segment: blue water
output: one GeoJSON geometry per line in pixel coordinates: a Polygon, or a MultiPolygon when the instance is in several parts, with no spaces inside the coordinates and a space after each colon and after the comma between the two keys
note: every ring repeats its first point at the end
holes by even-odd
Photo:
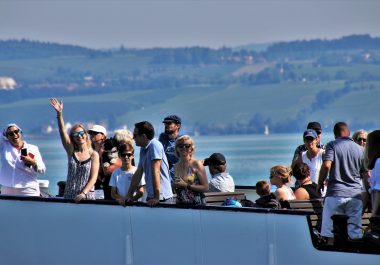
{"type": "MultiPolygon", "coordinates": [[[[269,180],[269,169],[273,166],[279,164],[290,165],[295,148],[302,143],[302,134],[271,134],[269,135],[243,135],[221,136],[199,136],[194,138],[196,148],[195,155],[196,159],[203,159],[215,152],[223,153],[226,157],[227,161],[227,170],[233,176],[236,185],[245,185],[254,186],[258,180],[269,180]]],[[[48,179],[50,182],[50,191],[53,195],[57,194],[58,188],[56,183],[61,180],[66,180],[67,168],[67,158],[57,134],[57,138],[45,139],[26,139],[39,147],[47,168],[47,172],[44,176],[40,176],[41,179],[48,179]]],[[[331,134],[324,134],[322,140],[324,144],[334,138],[331,134]]],[[[136,156],[138,159],[138,154],[139,148],[136,148],[136,156]]],[[[208,169],[206,168],[207,173],[209,177],[208,169]]]]}

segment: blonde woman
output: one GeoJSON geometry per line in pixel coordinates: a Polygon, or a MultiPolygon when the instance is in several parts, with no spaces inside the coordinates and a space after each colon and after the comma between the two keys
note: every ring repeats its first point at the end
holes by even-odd
{"type": "Polygon", "coordinates": [[[290,168],[283,165],[279,165],[272,167],[270,170],[270,182],[271,184],[276,186],[277,188],[275,192],[276,199],[279,201],[291,200],[295,200],[296,198],[292,190],[292,189],[286,184],[291,182],[291,170],[290,168]]]}
{"type": "Polygon", "coordinates": [[[84,199],[95,200],[94,187],[99,169],[99,154],[91,148],[91,142],[88,133],[82,124],[75,124],[71,129],[69,135],[67,133],[65,129],[63,117],[63,102],[59,101],[55,98],[51,98],[50,101],[52,107],[56,110],[59,130],[62,143],[63,146],[66,151],[68,159],[68,172],[65,190],[64,194],[64,198],[69,199],[73,199],[78,202],[84,199]]]}
{"type": "Polygon", "coordinates": [[[180,137],[176,140],[175,147],[175,153],[179,160],[174,166],[174,181],[173,185],[176,190],[177,196],[177,203],[183,204],[198,205],[205,205],[205,199],[204,192],[208,191],[209,187],[205,169],[202,162],[194,159],[194,155],[195,149],[194,143],[190,136],[185,135],[180,137]]]}

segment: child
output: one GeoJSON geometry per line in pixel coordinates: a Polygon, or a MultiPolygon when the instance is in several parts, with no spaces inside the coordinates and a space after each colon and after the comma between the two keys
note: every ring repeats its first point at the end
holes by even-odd
{"type": "MultiPolygon", "coordinates": [[[[112,198],[118,201],[121,205],[125,205],[125,198],[128,192],[129,187],[131,183],[131,179],[137,168],[131,164],[134,157],[134,149],[131,143],[126,143],[120,146],[119,145],[118,155],[122,162],[122,167],[115,170],[112,174],[109,185],[111,186],[111,194],[112,198]]],[[[145,180],[143,176],[137,189],[132,200],[136,201],[143,196],[144,192],[145,180]]]]}
{"type": "Polygon", "coordinates": [[[258,181],[256,184],[256,193],[261,197],[255,201],[257,207],[264,208],[279,209],[281,208],[280,203],[276,200],[276,196],[272,193],[270,191],[270,186],[268,182],[266,181],[258,181]]]}
{"type": "Polygon", "coordinates": [[[209,183],[209,192],[235,192],[235,186],[233,178],[226,171],[226,160],[223,154],[219,153],[214,153],[208,158],[204,159],[203,165],[209,167],[209,171],[212,177],[209,183]]]}

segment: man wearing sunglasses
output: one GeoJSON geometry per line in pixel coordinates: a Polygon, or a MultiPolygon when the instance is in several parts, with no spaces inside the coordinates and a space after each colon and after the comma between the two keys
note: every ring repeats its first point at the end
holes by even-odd
{"type": "Polygon", "coordinates": [[[170,115],[166,117],[165,117],[163,121],[164,127],[165,125],[165,131],[159,135],[159,140],[162,144],[164,148],[165,154],[167,158],[169,164],[169,168],[171,179],[172,181],[174,178],[174,164],[178,163],[178,159],[175,153],[175,143],[177,138],[181,136],[179,133],[180,127],[181,129],[181,124],[182,122],[180,117],[176,115],[170,115]]]}
{"type": "Polygon", "coordinates": [[[103,193],[103,196],[100,195],[99,198],[103,198],[107,200],[112,200],[111,192],[111,188],[109,185],[110,178],[113,171],[121,166],[121,161],[117,159],[117,164],[113,164],[107,167],[104,167],[104,163],[103,159],[105,151],[104,144],[107,140],[107,131],[105,127],[97,124],[93,126],[88,130],[92,144],[93,148],[99,153],[99,160],[100,166],[97,180],[95,184],[95,188],[97,191],[97,193],[103,193]]]}
{"type": "Polygon", "coordinates": [[[46,169],[44,162],[37,146],[30,144],[23,140],[21,128],[15,124],[8,124],[3,132],[3,136],[0,139],[0,176],[1,194],[11,195],[40,196],[39,184],[37,180],[37,174],[44,174],[46,169]]]}
{"type": "Polygon", "coordinates": [[[130,186],[126,197],[126,201],[129,202],[133,201],[133,195],[138,187],[144,173],[145,175],[146,186],[147,194],[147,204],[150,206],[154,206],[161,202],[170,202],[173,200],[173,196],[170,179],[168,162],[162,145],[158,140],[154,139],[154,129],[152,124],[146,121],[143,121],[135,124],[133,135],[136,145],[141,147],[138,167],[132,178],[130,186]]]}

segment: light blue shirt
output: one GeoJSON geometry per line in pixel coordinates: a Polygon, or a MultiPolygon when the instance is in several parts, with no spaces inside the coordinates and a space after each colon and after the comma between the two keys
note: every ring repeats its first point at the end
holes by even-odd
{"type": "Polygon", "coordinates": [[[140,153],[139,166],[141,166],[145,175],[146,186],[147,192],[147,198],[154,198],[153,174],[152,169],[152,160],[161,160],[160,173],[160,200],[168,199],[173,197],[169,173],[169,167],[167,159],[164,150],[163,146],[157,139],[152,139],[146,147],[140,149],[140,153]]]}

